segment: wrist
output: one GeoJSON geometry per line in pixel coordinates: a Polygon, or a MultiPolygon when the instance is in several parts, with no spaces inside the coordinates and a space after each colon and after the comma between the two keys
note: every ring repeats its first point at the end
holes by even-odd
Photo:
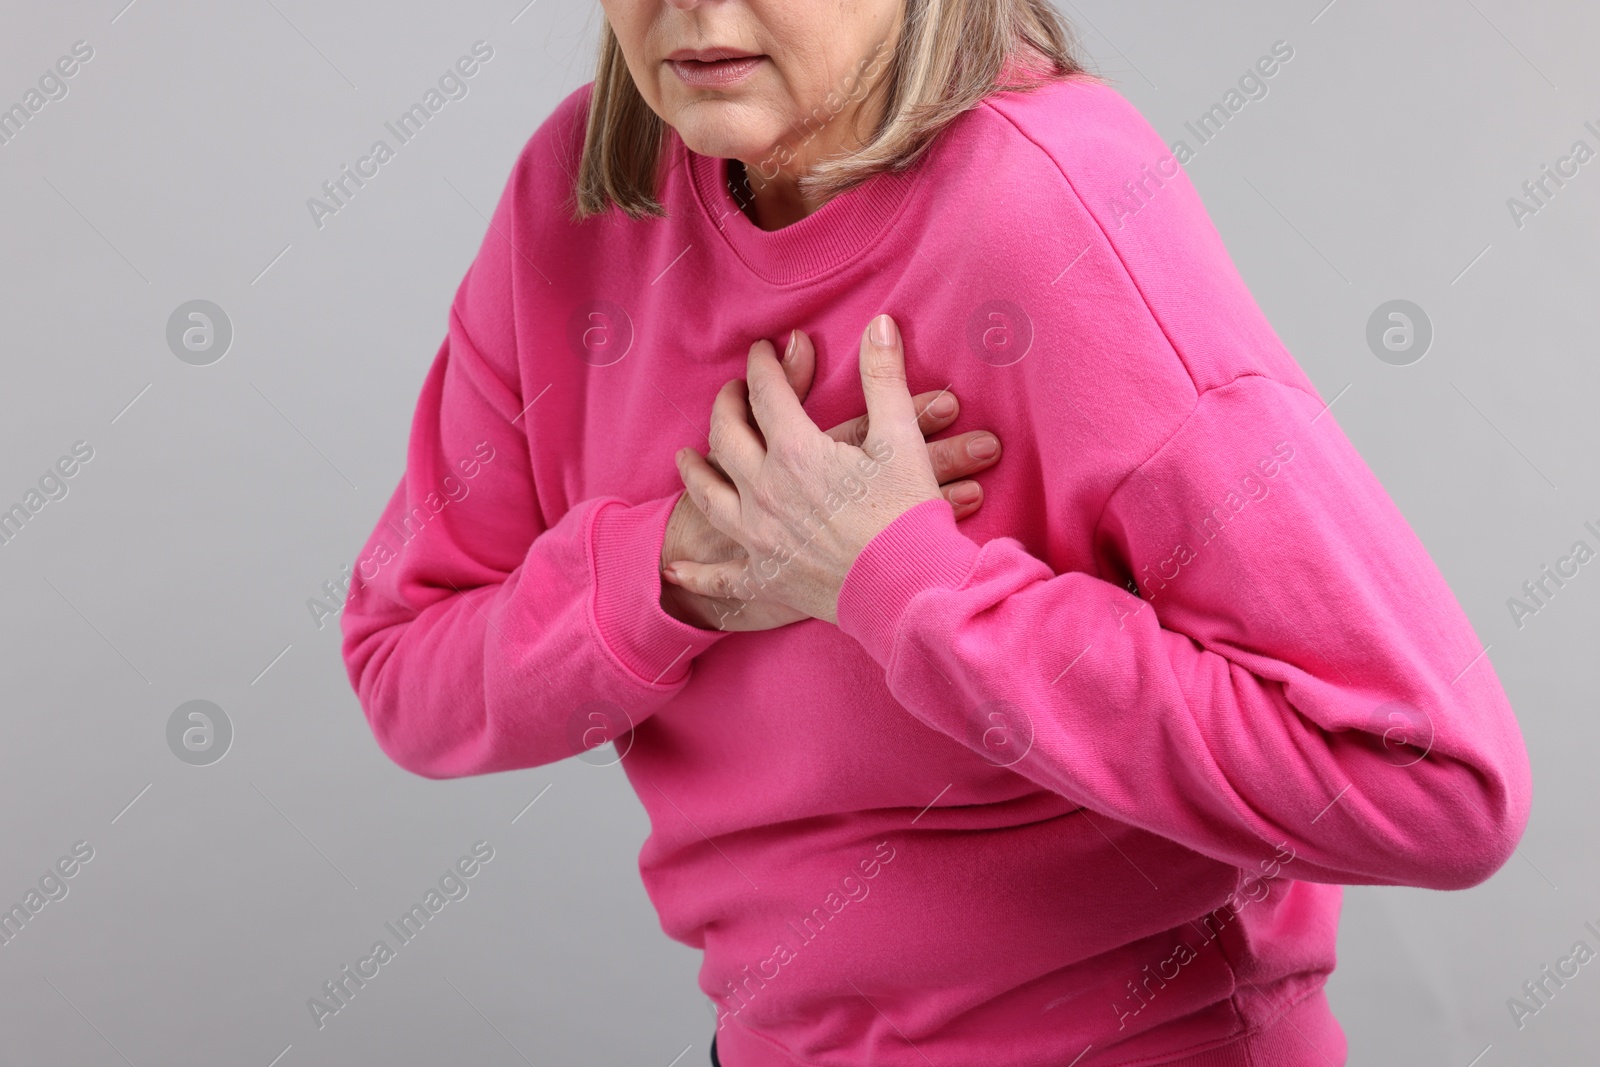
{"type": "Polygon", "coordinates": [[[713,621],[706,618],[700,609],[706,602],[701,598],[667,581],[664,577],[659,577],[661,589],[659,600],[660,607],[667,615],[679,622],[696,628],[713,632],[721,632],[721,628],[713,625],[713,621]]]}
{"type": "Polygon", "coordinates": [[[635,506],[614,498],[599,506],[591,523],[589,557],[594,588],[591,614],[599,638],[623,667],[650,684],[675,684],[687,674],[692,659],[723,636],[700,625],[678,596],[669,600],[659,558],[671,501],[663,498],[635,506]]]}

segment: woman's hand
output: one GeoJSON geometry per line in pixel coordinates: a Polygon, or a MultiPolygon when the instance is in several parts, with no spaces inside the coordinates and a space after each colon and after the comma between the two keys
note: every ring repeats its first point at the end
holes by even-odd
{"type": "MultiPolygon", "coordinates": [[[[673,617],[700,628],[748,631],[774,628],[811,617],[762,593],[748,600],[704,595],[663,579],[660,605],[673,617]]],[[[971,431],[925,445],[944,497],[950,502],[958,521],[976,512],[982,505],[982,488],[967,477],[998,462],[1001,442],[988,431],[971,431]]],[[[744,547],[711,525],[686,491],[678,500],[666,528],[661,557],[662,569],[675,561],[714,563],[747,560],[744,547]]],[[[955,395],[941,389],[913,396],[921,435],[930,436],[951,426],[960,412],[955,395]]],[[[815,368],[815,351],[807,335],[795,330],[782,364],[787,382],[802,402],[810,390],[815,368]]],[[[859,446],[866,438],[870,418],[865,414],[830,428],[826,434],[835,441],[859,446]]]]}
{"type": "Polygon", "coordinates": [[[805,413],[770,343],[761,340],[750,348],[746,379],[727,382],[713,404],[710,462],[692,449],[681,449],[676,459],[690,498],[711,525],[739,545],[745,557],[711,561],[675,560],[663,570],[664,581],[709,598],[739,601],[772,601],[809,616],[836,623],[837,596],[852,562],[872,538],[912,505],[944,495],[928,446],[924,446],[916,403],[907,389],[900,335],[890,317],[881,314],[861,339],[860,370],[867,409],[862,432],[840,439],[818,429],[805,413]]]}

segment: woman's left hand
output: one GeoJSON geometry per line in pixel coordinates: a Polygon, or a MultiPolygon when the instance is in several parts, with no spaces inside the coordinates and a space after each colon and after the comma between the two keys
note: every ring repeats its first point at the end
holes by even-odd
{"type": "Polygon", "coordinates": [[[865,331],[860,346],[860,371],[869,424],[861,447],[833,440],[814,424],[789,385],[772,344],[762,339],[749,352],[746,379],[729,380],[713,402],[709,451],[721,472],[692,448],[681,449],[676,456],[682,483],[711,524],[745,548],[747,559],[716,563],[676,560],[662,573],[669,582],[705,596],[750,599],[758,590],[812,617],[835,623],[838,595],[849,569],[869,540],[917,503],[942,498],[908,387],[899,330],[887,315],[879,315],[865,331]]]}

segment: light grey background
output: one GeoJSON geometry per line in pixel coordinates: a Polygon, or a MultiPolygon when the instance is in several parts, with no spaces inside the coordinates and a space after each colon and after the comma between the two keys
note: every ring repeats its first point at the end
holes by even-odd
{"type": "MultiPolygon", "coordinates": [[[[444,331],[447,307],[519,148],[561,97],[590,77],[598,7],[587,0],[317,3],[312,0],[109,0],[75,4],[8,3],[0,21],[0,104],[9,105],[80,38],[95,56],[0,154],[0,304],[6,350],[0,404],[0,507],[10,507],[79,439],[95,456],[1,553],[0,904],[10,904],[79,839],[95,856],[0,954],[0,1064],[638,1064],[704,1064],[714,1018],[694,982],[699,955],[663,936],[636,874],[647,821],[619,769],[566,764],[475,779],[433,783],[398,770],[376,748],[340,663],[336,623],[318,631],[305,602],[353,559],[401,472],[412,404],[444,331]],[[480,838],[496,855],[418,939],[319,1032],[305,1003],[480,838]],[[321,231],[304,204],[480,38],[495,48],[493,61],[321,231]],[[196,297],[225,308],[236,334],[224,359],[200,368],[177,360],[164,340],[169,313],[196,297]],[[236,731],[225,759],[195,768],[167,749],[168,716],[189,699],[214,700],[236,731]]],[[[1600,922],[1595,839],[1597,563],[1519,630],[1505,602],[1600,520],[1595,420],[1600,160],[1591,163],[1519,230],[1505,201],[1600,122],[1600,8],[1580,1],[1087,2],[1067,7],[1095,64],[1172,141],[1280,39],[1296,54],[1188,168],[1256,298],[1435,557],[1472,619],[1519,715],[1536,774],[1535,814],[1516,858],[1487,884],[1465,893],[1350,887],[1331,994],[1357,1063],[1492,1067],[1593,1062],[1600,964],[1589,965],[1519,1032],[1506,1001],[1600,922]],[[1365,345],[1368,315],[1396,297],[1424,307],[1437,333],[1427,357],[1407,367],[1384,364],[1365,345]]]]}

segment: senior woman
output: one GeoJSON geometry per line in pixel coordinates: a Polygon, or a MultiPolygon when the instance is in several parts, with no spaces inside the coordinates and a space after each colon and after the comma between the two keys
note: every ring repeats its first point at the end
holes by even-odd
{"type": "Polygon", "coordinates": [[[612,742],[652,822],[639,869],[667,934],[705,952],[699,984],[718,1012],[711,1059],[731,1067],[1091,1067],[1343,1064],[1347,1045],[1326,1001],[1343,883],[1465,889],[1490,877],[1514,850],[1530,811],[1530,769],[1515,719],[1480,642],[1434,564],[1251,298],[1180,165],[1181,159],[1118,93],[1080,71],[1047,0],[607,0],[598,77],[566,99],[527,143],[451,310],[448,332],[416,406],[404,477],[360,557],[343,619],[347,669],[380,747],[403,768],[437,779],[540,766],[612,742]]]}

